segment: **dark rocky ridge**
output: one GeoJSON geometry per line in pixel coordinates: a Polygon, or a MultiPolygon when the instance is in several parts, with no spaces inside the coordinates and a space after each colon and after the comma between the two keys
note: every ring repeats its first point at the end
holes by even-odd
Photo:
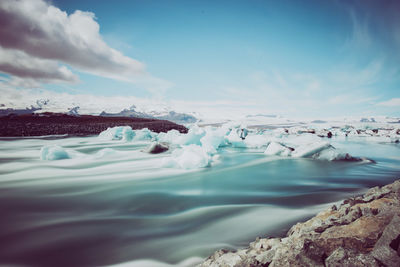
{"type": "Polygon", "coordinates": [[[217,251],[198,266],[236,266],[267,266],[271,267],[284,266],[335,266],[352,267],[359,266],[382,267],[400,266],[400,179],[381,188],[375,187],[369,190],[364,195],[345,200],[339,207],[333,206],[329,209],[322,212],[306,222],[298,223],[292,227],[284,238],[258,238],[246,248],[233,252],[222,250],[217,251]]]}
{"type": "Polygon", "coordinates": [[[147,128],[155,132],[166,132],[173,129],[177,130],[182,133],[187,133],[187,128],[172,122],[164,120],[140,118],[114,117],[104,117],[87,115],[77,116],[55,113],[43,113],[39,114],[9,115],[10,116],[0,117],[0,136],[6,137],[25,136],[61,135],[83,136],[96,135],[110,127],[121,126],[129,126],[133,129],[140,129],[147,128]]]}

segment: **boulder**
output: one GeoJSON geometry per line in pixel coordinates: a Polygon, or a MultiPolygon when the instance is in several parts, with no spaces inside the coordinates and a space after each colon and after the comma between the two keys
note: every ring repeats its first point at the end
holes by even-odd
{"type": "Polygon", "coordinates": [[[162,153],[168,150],[169,149],[169,145],[167,143],[161,142],[154,142],[149,145],[149,146],[145,151],[145,152],[153,154],[157,154],[162,153]]]}

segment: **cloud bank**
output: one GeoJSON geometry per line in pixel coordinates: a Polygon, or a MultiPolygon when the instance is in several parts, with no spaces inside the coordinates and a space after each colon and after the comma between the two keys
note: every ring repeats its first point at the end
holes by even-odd
{"type": "Polygon", "coordinates": [[[61,82],[72,83],[77,81],[78,79],[67,66],[61,66],[60,63],[66,64],[80,71],[104,77],[160,88],[170,86],[167,82],[152,76],[146,71],[144,64],[123,54],[107,45],[102,38],[99,31],[100,27],[96,21],[94,13],[79,11],[69,14],[42,0],[1,0],[0,5],[0,46],[4,48],[0,50],[0,71],[24,79],[29,79],[40,83],[61,82]]]}
{"type": "Polygon", "coordinates": [[[392,107],[400,107],[400,98],[394,98],[390,99],[390,100],[378,103],[377,105],[381,106],[392,107]]]}

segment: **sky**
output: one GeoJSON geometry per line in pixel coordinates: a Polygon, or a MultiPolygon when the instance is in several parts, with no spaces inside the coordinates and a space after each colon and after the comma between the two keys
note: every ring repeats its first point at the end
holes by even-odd
{"type": "Polygon", "coordinates": [[[384,115],[400,117],[400,2],[387,0],[375,1],[362,0],[356,1],[256,1],[218,1],[122,0],[116,1],[78,0],[1,0],[0,6],[0,104],[4,107],[20,108],[34,104],[37,99],[49,99],[53,106],[61,111],[79,105],[83,113],[97,113],[103,110],[116,112],[133,105],[147,109],[166,108],[184,112],[198,112],[212,115],[275,114],[288,117],[309,117],[318,118],[355,115],[360,116],[384,115]]]}

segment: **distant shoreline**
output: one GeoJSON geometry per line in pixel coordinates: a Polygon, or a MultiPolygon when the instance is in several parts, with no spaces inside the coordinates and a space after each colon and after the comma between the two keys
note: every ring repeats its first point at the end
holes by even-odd
{"type": "Polygon", "coordinates": [[[39,114],[11,115],[0,117],[0,137],[7,137],[37,136],[54,135],[83,136],[96,135],[110,127],[121,126],[129,126],[133,129],[140,129],[147,128],[152,131],[157,132],[166,132],[173,129],[185,134],[188,131],[186,127],[166,120],[151,119],[143,118],[121,117],[107,117],[87,115],[76,116],[58,113],[43,113],[39,114]]]}

